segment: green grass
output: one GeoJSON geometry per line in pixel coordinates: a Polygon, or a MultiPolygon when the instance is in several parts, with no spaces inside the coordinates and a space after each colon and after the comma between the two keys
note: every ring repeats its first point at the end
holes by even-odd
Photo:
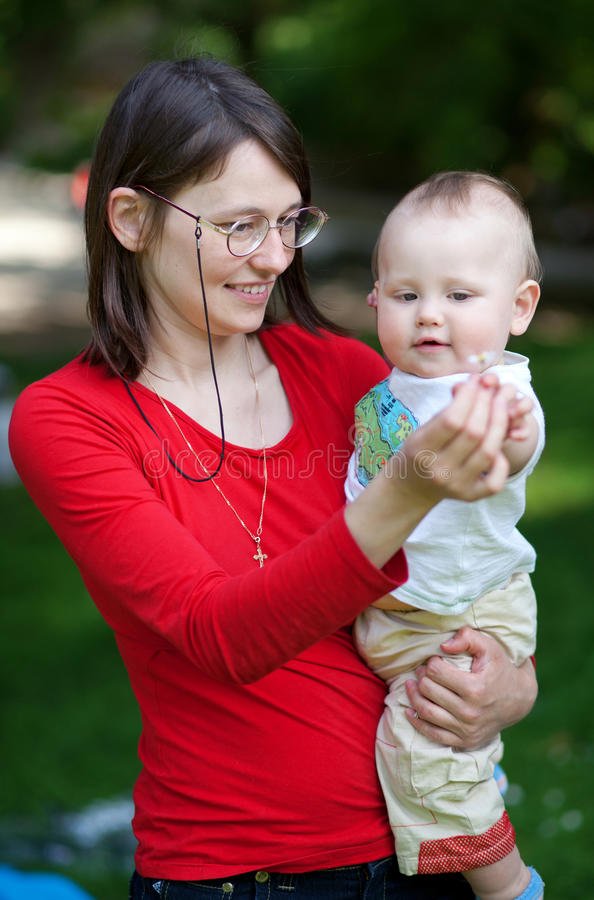
{"type": "MultiPolygon", "coordinates": [[[[594,605],[591,600],[592,551],[589,544],[594,521],[594,480],[591,475],[593,426],[594,332],[588,324],[558,345],[536,338],[518,345],[531,356],[535,384],[547,416],[548,438],[545,454],[529,485],[528,510],[521,528],[539,552],[534,581],[539,601],[539,642],[536,661],[541,693],[531,716],[505,734],[505,765],[517,802],[509,807],[523,858],[537,867],[547,882],[547,900],[574,900],[591,895],[591,847],[594,836],[594,719],[591,714],[594,657],[590,648],[594,631],[594,605]]],[[[1,489],[0,548],[4,596],[0,617],[3,638],[2,767],[2,812],[43,817],[57,809],[78,809],[97,798],[129,792],[139,766],[135,757],[140,718],[112,637],[90,601],[72,563],[19,484],[1,489]]],[[[100,900],[126,897],[126,875],[77,869],[65,871],[100,900]]],[[[26,360],[4,354],[22,385],[62,362],[56,355],[26,360]]]]}

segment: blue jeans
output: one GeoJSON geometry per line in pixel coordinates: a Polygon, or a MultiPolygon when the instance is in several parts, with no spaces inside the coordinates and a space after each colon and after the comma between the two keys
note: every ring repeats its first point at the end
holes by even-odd
{"type": "Polygon", "coordinates": [[[259,871],[217,879],[193,882],[162,880],[142,877],[135,872],[131,879],[129,900],[224,900],[474,900],[474,894],[465,879],[458,874],[404,876],[399,873],[396,858],[393,856],[365,864],[294,874],[259,871]]]}

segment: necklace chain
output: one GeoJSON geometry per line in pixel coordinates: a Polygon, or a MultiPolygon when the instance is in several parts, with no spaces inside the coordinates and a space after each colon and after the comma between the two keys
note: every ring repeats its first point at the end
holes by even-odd
{"type": "MultiPolygon", "coordinates": [[[[261,543],[261,537],[263,526],[264,509],[267,496],[267,488],[268,482],[266,448],[263,427],[258,383],[252,361],[247,336],[244,336],[246,352],[252,380],[254,384],[262,449],[262,455],[264,474],[264,484],[258,525],[255,532],[250,529],[215,480],[210,480],[214,487],[247,533],[256,544],[256,552],[253,557],[262,568],[267,555],[262,552],[261,543]]],[[[162,396],[157,391],[145,369],[144,377],[176,427],[187,446],[199,464],[205,474],[209,474],[207,470],[199,456],[184,433],[180,425],[162,396]]]]}

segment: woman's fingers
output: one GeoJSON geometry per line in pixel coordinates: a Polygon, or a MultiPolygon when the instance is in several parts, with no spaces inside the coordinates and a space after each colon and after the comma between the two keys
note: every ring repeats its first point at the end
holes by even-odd
{"type": "Polygon", "coordinates": [[[447,728],[443,728],[432,724],[418,716],[411,714],[411,710],[406,709],[406,714],[414,728],[430,740],[440,744],[458,749],[465,749],[465,745],[459,735],[447,728]]]}
{"type": "Polygon", "coordinates": [[[450,711],[448,706],[452,705],[452,697],[445,691],[441,692],[435,691],[433,700],[420,691],[420,682],[412,680],[406,683],[407,694],[411,705],[406,711],[407,716],[415,728],[427,737],[440,743],[455,747],[468,749],[473,742],[470,732],[470,726],[450,711]]]}
{"type": "Polygon", "coordinates": [[[472,749],[486,743],[504,728],[526,715],[536,698],[537,688],[533,665],[529,659],[519,668],[513,665],[499,642],[494,638],[465,626],[450,639],[442,644],[444,653],[467,656],[472,665],[470,671],[449,662],[447,657],[433,656],[415,671],[416,678],[405,682],[410,706],[405,712],[413,726],[426,736],[441,743],[461,749],[472,749]]]}
{"type": "Polygon", "coordinates": [[[414,468],[423,478],[438,482],[442,481],[447,482],[451,476],[451,467],[467,457],[476,446],[476,437],[465,432],[465,427],[477,404],[482,408],[488,407],[490,400],[486,395],[492,393],[481,387],[477,377],[472,377],[457,393],[448,407],[410,435],[403,445],[403,452],[410,458],[414,468]]]}
{"type": "Polygon", "coordinates": [[[488,379],[474,375],[461,384],[448,407],[412,434],[403,444],[402,451],[409,461],[416,491],[431,497],[439,496],[471,501],[488,496],[501,490],[508,475],[509,465],[501,450],[509,428],[509,404],[515,396],[515,388],[510,385],[500,386],[495,378],[488,379]]]}
{"type": "Polygon", "coordinates": [[[507,464],[500,450],[507,431],[508,421],[506,392],[492,387],[485,387],[477,377],[466,383],[436,423],[436,437],[443,442],[436,454],[433,467],[434,477],[443,487],[444,495],[472,501],[501,489],[507,475],[507,464]]]}
{"type": "Polygon", "coordinates": [[[476,460],[481,467],[482,486],[487,494],[498,492],[503,487],[509,472],[509,464],[502,452],[502,446],[508,432],[508,392],[504,390],[498,390],[493,399],[490,410],[490,418],[484,439],[476,449],[476,460]]]}
{"type": "Polygon", "coordinates": [[[444,447],[456,439],[467,440],[469,448],[473,446],[474,440],[472,433],[466,431],[469,425],[475,426],[484,410],[489,405],[493,390],[483,386],[477,376],[471,376],[459,389],[448,406],[438,415],[434,417],[428,425],[433,425],[434,434],[437,447],[444,447]]]}

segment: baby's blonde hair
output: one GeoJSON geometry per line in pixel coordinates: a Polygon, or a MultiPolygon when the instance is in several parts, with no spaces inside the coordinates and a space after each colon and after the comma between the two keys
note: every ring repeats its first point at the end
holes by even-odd
{"type": "MultiPolygon", "coordinates": [[[[535,247],[532,226],[528,211],[520,194],[513,185],[503,179],[479,171],[445,171],[434,174],[407,193],[394,208],[390,214],[406,206],[411,207],[428,205],[445,204],[454,212],[469,206],[473,199],[474,192],[482,189],[499,194],[501,198],[510,202],[517,217],[520,241],[524,251],[525,267],[524,277],[541,283],[543,270],[535,247]]],[[[378,277],[378,256],[383,227],[372,254],[372,272],[375,281],[378,277]]]]}

